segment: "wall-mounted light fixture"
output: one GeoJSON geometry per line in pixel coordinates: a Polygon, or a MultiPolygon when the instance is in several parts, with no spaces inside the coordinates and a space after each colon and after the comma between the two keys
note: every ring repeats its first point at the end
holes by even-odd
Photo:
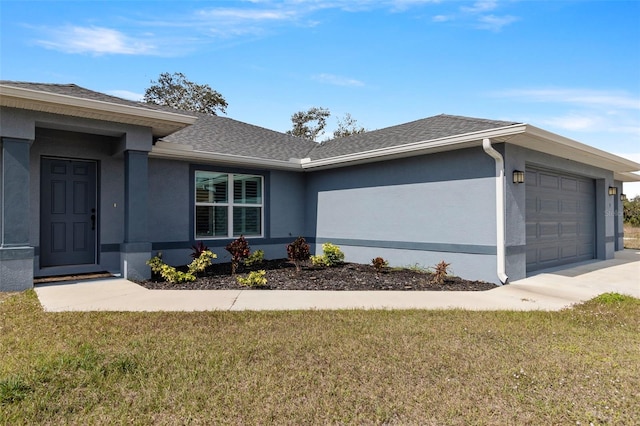
{"type": "Polygon", "coordinates": [[[617,187],[611,187],[611,185],[608,189],[608,194],[611,196],[615,196],[617,193],[617,187]]]}
{"type": "Polygon", "coordinates": [[[624,193],[620,194],[620,201],[627,201],[627,197],[626,194],[622,194],[624,193]]]}
{"type": "Polygon", "coordinates": [[[513,173],[513,183],[519,184],[520,183],[524,183],[525,176],[525,172],[524,171],[514,170],[513,173]]]}

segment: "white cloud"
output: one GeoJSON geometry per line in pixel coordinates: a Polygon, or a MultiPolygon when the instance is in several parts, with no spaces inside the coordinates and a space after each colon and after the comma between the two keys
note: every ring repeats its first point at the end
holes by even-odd
{"type": "Polygon", "coordinates": [[[487,15],[483,15],[478,18],[478,23],[477,28],[489,30],[494,31],[500,31],[503,27],[513,23],[519,20],[519,18],[514,16],[507,15],[503,16],[487,15]]]}
{"type": "MultiPolygon", "coordinates": [[[[213,2],[195,11],[187,12],[180,16],[163,17],[129,21],[126,30],[107,25],[71,25],[38,29],[45,35],[36,42],[46,48],[72,54],[182,56],[205,44],[209,44],[219,40],[246,37],[261,37],[285,26],[315,27],[320,24],[318,12],[325,10],[337,10],[350,13],[364,13],[374,10],[385,10],[389,12],[401,12],[443,2],[439,0],[247,0],[243,2],[225,4],[213,2]]],[[[459,13],[437,15],[433,19],[434,23],[461,19],[472,20],[475,27],[497,31],[518,19],[510,16],[483,16],[484,12],[497,9],[500,4],[495,1],[477,1],[472,6],[456,7],[459,13]]]]}
{"type": "Polygon", "coordinates": [[[462,6],[460,9],[464,12],[471,13],[480,13],[488,11],[493,10],[497,7],[497,1],[477,1],[470,7],[466,6],[462,6]]]}
{"type": "Polygon", "coordinates": [[[545,124],[565,130],[576,131],[584,131],[595,130],[602,127],[603,121],[600,117],[571,113],[564,116],[550,118],[541,120],[545,124]]]}
{"type": "Polygon", "coordinates": [[[445,15],[437,15],[432,17],[432,21],[435,22],[446,22],[452,19],[452,17],[445,15]]]}
{"type": "Polygon", "coordinates": [[[299,14],[294,10],[280,10],[276,9],[264,10],[235,9],[231,8],[218,8],[198,11],[197,15],[206,18],[216,18],[229,19],[237,21],[281,21],[294,19],[299,14]]]}
{"type": "Polygon", "coordinates": [[[104,92],[110,95],[118,97],[129,100],[138,102],[142,101],[144,95],[139,93],[129,91],[125,90],[112,90],[104,92]]]}
{"type": "Polygon", "coordinates": [[[340,86],[361,87],[365,85],[362,81],[346,77],[330,74],[323,73],[322,74],[313,75],[312,78],[317,81],[324,83],[340,86]]]}
{"type": "Polygon", "coordinates": [[[497,97],[516,98],[528,101],[541,102],[566,103],[588,107],[606,107],[626,109],[640,109],[640,99],[632,96],[624,92],[616,91],[604,91],[581,89],[554,88],[552,89],[521,89],[507,90],[493,93],[497,97]]]}
{"type": "Polygon", "coordinates": [[[498,1],[491,0],[485,1],[477,1],[470,6],[461,6],[457,9],[457,13],[445,15],[437,15],[432,18],[432,22],[459,22],[473,27],[477,29],[486,30],[497,32],[501,31],[504,27],[520,20],[520,18],[512,15],[505,15],[489,14],[488,12],[494,11],[498,9],[499,5],[498,1]]]}
{"type": "Polygon", "coordinates": [[[47,48],[60,51],[67,53],[85,53],[97,55],[112,54],[136,55],[143,54],[154,54],[156,50],[156,46],[148,41],[140,40],[126,35],[119,31],[113,29],[93,26],[89,27],[73,26],[66,26],[55,29],[43,29],[49,38],[41,40],[37,42],[47,48]]]}

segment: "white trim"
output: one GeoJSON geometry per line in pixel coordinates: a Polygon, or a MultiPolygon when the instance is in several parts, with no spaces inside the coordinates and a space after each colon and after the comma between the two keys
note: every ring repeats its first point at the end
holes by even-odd
{"type": "Polygon", "coordinates": [[[234,224],[233,219],[234,207],[247,207],[260,208],[260,234],[256,235],[244,235],[246,239],[253,238],[264,238],[265,232],[265,177],[259,174],[224,172],[212,170],[196,170],[193,175],[194,183],[193,203],[194,201],[193,234],[194,240],[222,240],[240,238],[234,234],[234,224]],[[197,236],[197,206],[214,207],[225,207],[227,210],[227,234],[223,236],[197,236]],[[196,180],[198,172],[209,173],[213,173],[227,176],[227,202],[197,202],[197,190],[196,180]],[[246,203],[236,203],[234,197],[234,176],[244,176],[260,178],[261,202],[256,204],[246,203]]]}
{"type": "Polygon", "coordinates": [[[126,105],[103,101],[76,97],[68,95],[46,92],[30,89],[17,87],[4,84],[0,84],[0,95],[3,97],[11,97],[39,102],[44,102],[90,110],[140,117],[162,121],[167,121],[180,124],[193,124],[198,119],[195,116],[126,105]]]}
{"type": "Polygon", "coordinates": [[[169,148],[168,145],[174,145],[164,142],[161,147],[158,142],[153,147],[149,155],[152,158],[179,159],[192,161],[202,163],[209,163],[239,165],[243,165],[261,168],[270,169],[302,170],[301,164],[291,160],[277,160],[237,155],[201,151],[195,150],[191,147],[186,145],[180,145],[169,148]]]}
{"type": "Polygon", "coordinates": [[[504,164],[504,160],[502,155],[492,147],[490,139],[486,138],[482,141],[484,151],[495,160],[496,202],[496,234],[497,276],[502,284],[507,284],[508,278],[506,271],[506,266],[505,253],[506,255],[505,220],[506,213],[505,206],[505,187],[504,164]]]}
{"type": "Polygon", "coordinates": [[[631,173],[621,173],[615,172],[614,175],[614,180],[625,182],[640,182],[640,176],[639,174],[631,173]]]}
{"type": "Polygon", "coordinates": [[[510,125],[510,126],[435,139],[422,141],[390,147],[349,154],[317,160],[313,160],[302,164],[303,169],[308,169],[333,166],[338,164],[360,162],[382,157],[398,157],[415,155],[416,151],[425,153],[460,148],[465,144],[480,144],[482,139],[487,138],[495,138],[511,136],[526,132],[526,125],[510,125]]]}

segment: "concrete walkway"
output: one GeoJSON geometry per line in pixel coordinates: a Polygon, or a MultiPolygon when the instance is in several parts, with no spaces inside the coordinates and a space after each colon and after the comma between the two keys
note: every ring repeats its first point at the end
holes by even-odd
{"type": "Polygon", "coordinates": [[[640,298],[640,250],[626,250],[616,253],[615,259],[582,263],[566,269],[549,270],[531,277],[483,292],[377,291],[303,291],[229,290],[149,290],[124,279],[104,279],[61,283],[35,286],[35,290],[44,309],[51,312],[70,311],[203,311],[218,310],[231,311],[254,310],[397,309],[444,309],[457,308],[471,310],[559,310],[607,292],[616,292],[640,298]]]}

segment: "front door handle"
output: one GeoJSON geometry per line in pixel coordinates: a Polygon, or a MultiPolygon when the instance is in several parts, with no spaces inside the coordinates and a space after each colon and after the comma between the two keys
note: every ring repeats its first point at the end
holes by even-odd
{"type": "Polygon", "coordinates": [[[95,223],[96,219],[95,210],[93,207],[91,210],[93,214],[91,216],[92,230],[95,230],[95,223]]]}

